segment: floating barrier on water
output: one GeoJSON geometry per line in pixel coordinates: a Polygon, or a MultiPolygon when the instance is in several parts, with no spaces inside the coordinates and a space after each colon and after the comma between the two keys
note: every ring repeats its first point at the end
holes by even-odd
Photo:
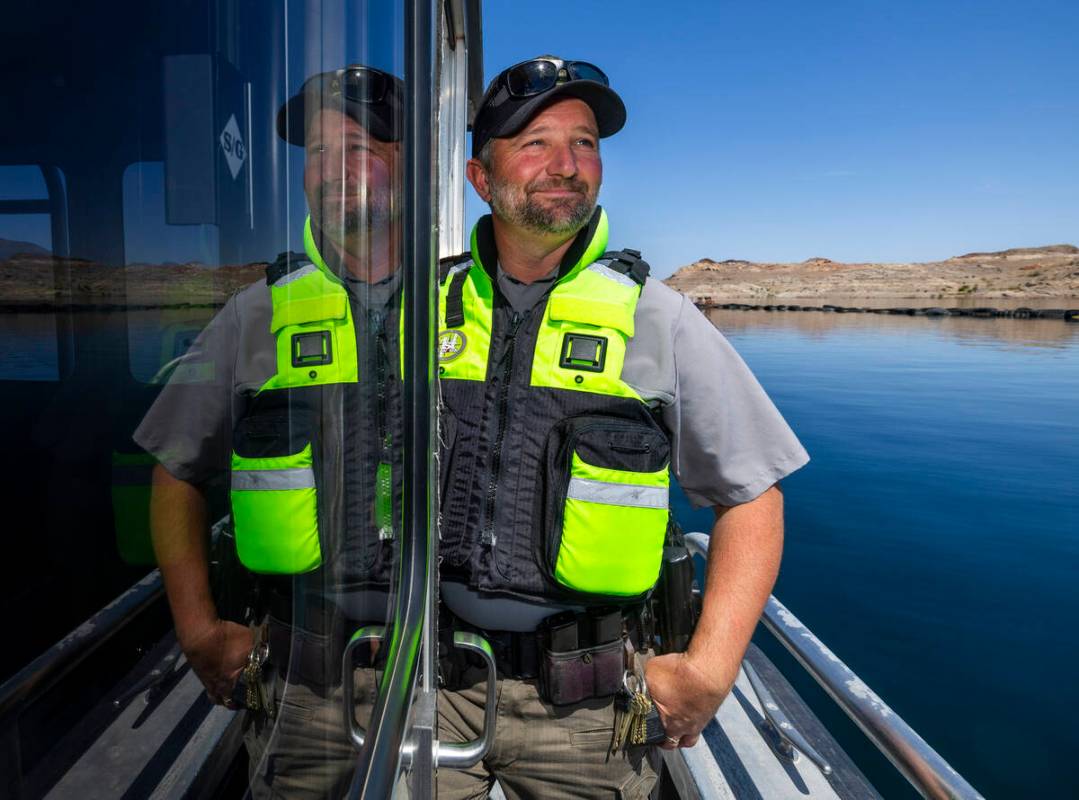
{"type": "Polygon", "coordinates": [[[1024,307],[1013,309],[999,309],[991,307],[963,308],[928,307],[884,307],[880,308],[848,307],[831,304],[812,306],[797,304],[774,304],[716,303],[706,298],[695,303],[702,309],[738,310],[745,311],[761,310],[770,312],[777,311],[791,311],[837,313],[841,314],[858,313],[901,315],[937,318],[951,317],[1035,319],[1057,319],[1079,324],[1079,309],[1035,309],[1024,307]]]}

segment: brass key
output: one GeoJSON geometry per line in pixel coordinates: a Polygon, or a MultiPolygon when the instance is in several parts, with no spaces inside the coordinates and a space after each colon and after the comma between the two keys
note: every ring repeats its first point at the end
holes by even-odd
{"type": "Polygon", "coordinates": [[[617,753],[625,744],[633,723],[633,716],[630,703],[633,695],[620,691],[615,699],[614,737],[612,741],[611,754],[617,753]]]}
{"type": "Polygon", "coordinates": [[[630,736],[630,744],[641,745],[645,743],[647,736],[647,715],[652,709],[652,701],[644,692],[637,692],[633,697],[631,703],[633,710],[633,724],[630,736]]]}
{"type": "Polygon", "coordinates": [[[256,712],[263,710],[270,711],[262,680],[262,667],[268,655],[268,644],[264,642],[254,647],[248,656],[247,662],[243,670],[243,675],[246,686],[245,704],[249,710],[256,712]]]}

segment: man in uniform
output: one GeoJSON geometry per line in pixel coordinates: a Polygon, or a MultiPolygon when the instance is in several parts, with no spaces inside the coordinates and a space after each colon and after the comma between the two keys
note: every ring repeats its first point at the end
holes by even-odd
{"type": "MultiPolygon", "coordinates": [[[[643,673],[666,732],[664,748],[691,747],[733,685],[743,655],[777,574],[782,548],[782,496],[777,482],[807,462],[808,456],[748,369],[715,327],[686,299],[651,277],[636,251],[607,252],[607,217],[596,203],[602,176],[600,140],[622,129],[627,112],[598,67],[546,55],[511,67],[492,80],[477,112],[467,177],[492,211],[473,230],[470,259],[450,269],[441,282],[439,359],[442,393],[441,595],[452,627],[480,631],[495,647],[500,669],[497,741],[487,758],[472,770],[439,772],[439,797],[483,797],[496,777],[507,796],[646,796],[656,778],[643,747],[622,747],[613,733],[612,693],[624,667],[639,669],[639,655],[623,659],[624,642],[646,647],[642,609],[657,580],[665,544],[678,541],[668,522],[668,475],[672,470],[692,503],[715,509],[702,612],[687,650],[651,657],[643,673]]],[[[446,669],[448,689],[440,697],[440,735],[448,741],[473,739],[483,720],[483,674],[468,664],[446,669]]]]}
{"type": "MultiPolygon", "coordinates": [[[[153,541],[182,650],[215,704],[250,706],[247,722],[253,796],[319,797],[340,795],[348,785],[356,754],[342,724],[341,654],[345,638],[363,622],[383,622],[398,522],[400,381],[397,353],[403,84],[399,79],[374,68],[354,66],[313,76],[279,111],[276,130],[286,142],[306,148],[304,187],[310,213],[304,232],[306,255],[283,253],[267,271],[267,278],[236,294],[200,335],[134,435],[137,442],[156,457],[151,508],[153,541]],[[208,580],[206,488],[226,475],[239,560],[260,577],[260,602],[269,622],[254,629],[219,617],[208,580]],[[246,680],[246,692],[236,690],[241,672],[246,680]],[[185,378],[197,374],[213,374],[210,381],[185,378]]],[[[356,670],[358,706],[370,706],[373,688],[372,670],[356,670]]]]}

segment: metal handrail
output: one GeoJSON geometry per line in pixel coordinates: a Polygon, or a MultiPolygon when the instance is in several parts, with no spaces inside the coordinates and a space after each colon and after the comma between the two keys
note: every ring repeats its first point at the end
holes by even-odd
{"type": "Polygon", "coordinates": [[[403,434],[401,443],[405,453],[400,564],[385,670],[373,707],[368,730],[348,794],[349,798],[390,798],[397,779],[420,662],[420,651],[429,599],[430,500],[431,448],[433,425],[433,352],[435,249],[432,204],[433,191],[431,166],[434,58],[434,8],[431,0],[407,0],[405,7],[405,165],[402,264],[402,312],[405,316],[403,346],[403,434]]]}
{"type": "Polygon", "coordinates": [[[132,619],[163,595],[163,586],[159,570],[154,569],[128,589],[70,633],[24,667],[0,686],[0,728],[5,727],[10,716],[17,715],[26,704],[55,685],[119,631],[132,619]]]}
{"type": "MultiPolygon", "coordinates": [[[[770,596],[761,618],[766,628],[775,636],[840,707],[922,796],[934,800],[983,800],[982,796],[921,737],[774,596],[770,596]]],[[[707,557],[709,537],[703,533],[686,534],[687,546],[692,554],[707,557]]]]}

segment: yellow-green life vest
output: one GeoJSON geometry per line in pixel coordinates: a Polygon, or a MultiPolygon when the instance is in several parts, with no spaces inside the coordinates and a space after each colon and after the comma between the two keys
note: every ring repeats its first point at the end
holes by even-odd
{"type": "Polygon", "coordinates": [[[658,579],[668,522],[669,438],[637,391],[621,378],[627,344],[634,335],[634,316],[647,268],[642,262],[605,255],[608,219],[600,208],[563,258],[559,279],[544,301],[524,315],[514,312],[495,289],[496,254],[490,217],[483,217],[472,232],[471,259],[451,268],[440,283],[438,363],[442,397],[441,552],[443,578],[465,580],[472,588],[527,597],[603,602],[635,600],[649,591],[658,579]]]}
{"type": "Polygon", "coordinates": [[[323,568],[333,556],[337,583],[387,582],[392,562],[390,547],[396,530],[394,476],[399,474],[392,445],[400,393],[390,353],[398,352],[392,319],[381,326],[393,340],[379,344],[387,351],[373,356],[387,373],[359,375],[357,329],[347,289],[319,255],[309,219],[305,227],[305,257],[285,253],[266,271],[272,307],[271,329],[276,355],[276,371],[250,400],[234,431],[230,476],[230,497],[238,557],[249,570],[265,574],[297,575],[323,568]]]}

